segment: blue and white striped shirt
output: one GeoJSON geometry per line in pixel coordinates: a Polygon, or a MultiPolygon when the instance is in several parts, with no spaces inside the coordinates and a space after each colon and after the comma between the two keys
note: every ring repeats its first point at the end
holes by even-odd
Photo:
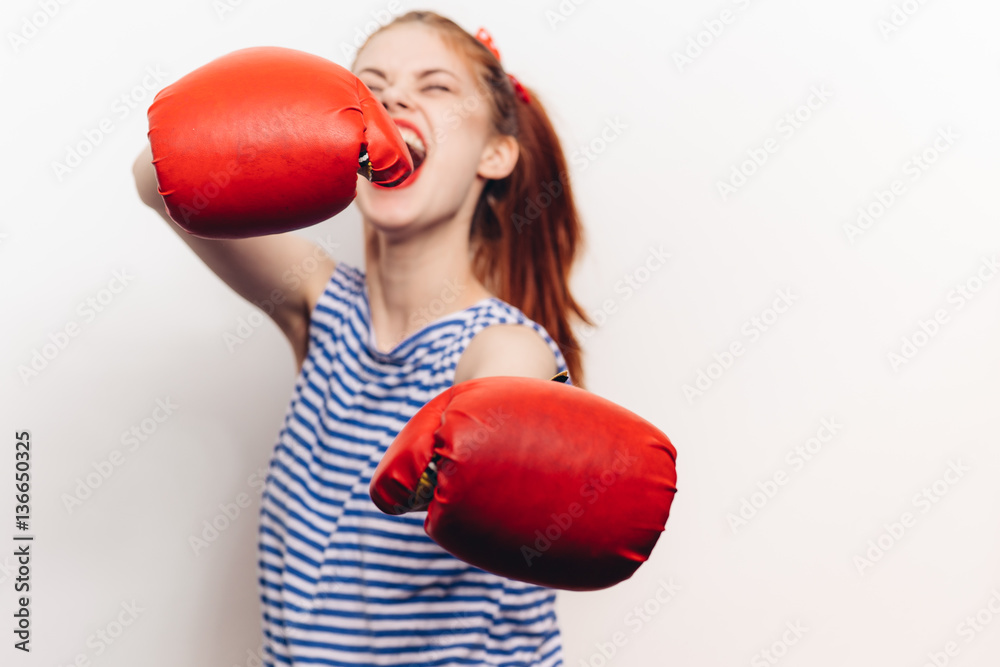
{"type": "Polygon", "coordinates": [[[489,665],[554,667],[562,664],[561,638],[554,609],[555,591],[493,575],[456,559],[433,542],[422,529],[426,511],[399,516],[383,515],[370,500],[369,486],[374,470],[394,437],[423,405],[453,384],[456,364],[474,334],[493,324],[520,323],[534,328],[552,348],[559,371],[566,370],[565,359],[547,332],[516,308],[492,296],[464,310],[442,316],[384,353],[375,344],[364,272],[339,261],[311,317],[309,347],[271,461],[262,500],[259,535],[259,579],[263,614],[265,665],[413,665],[428,666],[489,665]]]}

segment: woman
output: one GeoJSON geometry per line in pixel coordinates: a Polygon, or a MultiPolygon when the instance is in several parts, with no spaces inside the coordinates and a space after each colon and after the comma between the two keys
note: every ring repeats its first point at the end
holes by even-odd
{"type": "MultiPolygon", "coordinates": [[[[318,269],[288,286],[280,277],[305,256],[316,257],[312,243],[288,234],[232,241],[206,240],[178,233],[221,278],[251,302],[262,303],[279,286],[285,296],[269,313],[291,342],[300,372],[270,466],[260,514],[260,579],[266,664],[389,665],[557,665],[563,663],[552,590],[488,574],[449,555],[428,538],[422,528],[424,513],[390,517],[375,509],[368,492],[371,475],[394,436],[420,407],[449,386],[475,377],[509,375],[547,379],[564,370],[581,387],[581,356],[568,317],[589,321],[569,291],[568,277],[582,234],[557,137],[537,97],[505,73],[487,36],[473,37],[451,21],[429,12],[410,12],[375,33],[359,51],[352,69],[396,121],[413,154],[416,170],[401,186],[388,189],[359,178],[357,198],[365,232],[365,271],[324,257],[318,269]]],[[[137,184],[144,201],[165,215],[146,153],[136,163],[137,184]]]]}

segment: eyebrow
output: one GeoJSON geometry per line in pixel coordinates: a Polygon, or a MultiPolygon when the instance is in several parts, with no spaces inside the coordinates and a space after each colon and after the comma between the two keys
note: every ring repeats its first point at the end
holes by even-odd
{"type": "Polygon", "coordinates": [[[417,78],[424,78],[431,75],[439,73],[443,73],[453,77],[458,81],[458,76],[452,72],[448,70],[440,68],[432,69],[425,70],[419,73],[417,78]]]}
{"type": "MultiPolygon", "coordinates": [[[[434,74],[440,73],[447,74],[459,81],[459,77],[449,70],[440,68],[434,68],[432,69],[428,69],[418,73],[417,78],[420,79],[427,77],[434,74]]],[[[386,78],[385,73],[382,71],[375,68],[367,67],[358,72],[359,75],[365,72],[370,72],[384,79],[386,78]]]]}

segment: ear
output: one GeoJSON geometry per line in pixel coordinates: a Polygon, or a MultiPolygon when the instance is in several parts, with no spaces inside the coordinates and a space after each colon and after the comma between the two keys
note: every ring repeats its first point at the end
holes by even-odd
{"type": "Polygon", "coordinates": [[[495,135],[484,148],[479,165],[477,174],[485,179],[494,180],[503,179],[512,172],[517,162],[519,154],[519,145],[515,137],[508,135],[495,135]]]}

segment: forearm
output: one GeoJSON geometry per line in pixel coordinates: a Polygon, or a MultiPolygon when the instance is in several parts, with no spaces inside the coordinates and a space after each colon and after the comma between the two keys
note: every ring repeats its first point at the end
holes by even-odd
{"type": "Polygon", "coordinates": [[[239,239],[205,239],[189,234],[168,216],[163,198],[159,193],[150,149],[148,144],[137,158],[133,166],[136,188],[141,200],[156,212],[214,273],[242,297],[264,309],[287,334],[291,328],[301,329],[299,319],[308,317],[311,310],[311,296],[325,283],[335,266],[335,262],[316,244],[290,233],[239,239]]]}

